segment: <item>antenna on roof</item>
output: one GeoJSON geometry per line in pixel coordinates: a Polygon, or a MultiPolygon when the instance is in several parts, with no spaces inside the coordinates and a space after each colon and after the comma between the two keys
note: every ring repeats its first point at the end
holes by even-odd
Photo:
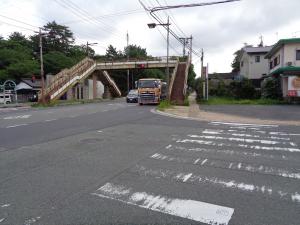
{"type": "Polygon", "coordinates": [[[258,47],[263,47],[264,45],[263,41],[263,37],[264,36],[260,35],[260,45],[259,43],[258,47]]]}

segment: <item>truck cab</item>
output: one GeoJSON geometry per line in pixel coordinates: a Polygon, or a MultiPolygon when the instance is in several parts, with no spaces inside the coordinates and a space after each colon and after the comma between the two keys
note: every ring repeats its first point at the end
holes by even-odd
{"type": "Polygon", "coordinates": [[[140,105],[147,104],[159,104],[161,99],[162,89],[162,83],[160,79],[152,78],[144,78],[146,79],[141,79],[137,82],[138,90],[138,102],[140,105]]]}

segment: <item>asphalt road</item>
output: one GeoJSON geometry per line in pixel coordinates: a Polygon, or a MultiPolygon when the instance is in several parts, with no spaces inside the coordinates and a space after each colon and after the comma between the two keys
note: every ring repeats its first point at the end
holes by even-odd
{"type": "Polygon", "coordinates": [[[153,106],[139,106],[118,100],[104,103],[42,109],[26,109],[0,113],[0,225],[63,224],[181,224],[280,225],[299,225],[300,199],[300,128],[295,126],[268,126],[262,125],[198,122],[166,117],[152,113],[153,106]]]}

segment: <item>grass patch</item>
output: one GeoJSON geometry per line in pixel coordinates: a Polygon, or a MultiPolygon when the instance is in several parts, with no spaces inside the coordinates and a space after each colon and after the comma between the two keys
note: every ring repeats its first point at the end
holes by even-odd
{"type": "Polygon", "coordinates": [[[157,107],[158,110],[163,111],[164,111],[169,108],[172,108],[173,106],[170,101],[166,100],[162,100],[164,101],[161,101],[159,105],[157,107]]]}
{"type": "Polygon", "coordinates": [[[273,105],[284,104],[288,104],[287,102],[282,100],[266,99],[239,99],[220,97],[210,97],[208,101],[202,100],[198,101],[199,104],[214,105],[231,105],[229,104],[238,105],[273,105]]]}

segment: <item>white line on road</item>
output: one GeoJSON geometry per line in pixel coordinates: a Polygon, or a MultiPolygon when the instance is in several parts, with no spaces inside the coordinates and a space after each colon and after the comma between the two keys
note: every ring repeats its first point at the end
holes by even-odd
{"type": "Polygon", "coordinates": [[[1,224],[5,219],[6,218],[1,218],[0,221],[1,224]]]}
{"type": "Polygon", "coordinates": [[[8,126],[5,128],[13,128],[23,126],[29,125],[27,124],[18,124],[16,125],[8,126]]]}
{"type": "Polygon", "coordinates": [[[132,188],[128,188],[125,186],[117,185],[110,183],[106,183],[105,185],[98,189],[96,193],[92,193],[92,195],[115,200],[131,205],[134,205],[143,208],[180,217],[200,222],[207,224],[220,224],[227,225],[232,217],[234,210],[233,208],[226,207],[198,201],[185,199],[179,199],[166,197],[159,195],[155,195],[144,192],[133,192],[132,188]]]}
{"type": "Polygon", "coordinates": [[[164,169],[159,168],[153,169],[142,166],[137,165],[135,172],[141,175],[148,176],[158,179],[164,178],[165,179],[170,179],[183,182],[188,182],[194,184],[200,184],[205,183],[214,185],[219,186],[225,188],[235,189],[246,192],[257,192],[263,194],[281,198],[293,202],[300,203],[300,194],[297,192],[289,192],[283,191],[277,188],[273,188],[266,185],[261,186],[253,184],[240,182],[230,179],[224,179],[216,177],[210,177],[202,175],[193,174],[188,180],[184,180],[190,173],[188,172],[182,173],[175,171],[164,169]]]}
{"type": "Polygon", "coordinates": [[[47,119],[49,120],[45,120],[45,122],[50,122],[58,120],[56,119],[47,119]]]}
{"type": "Polygon", "coordinates": [[[20,115],[18,116],[13,116],[5,117],[2,119],[6,120],[19,119],[27,119],[31,117],[33,115],[20,115]]]}
{"type": "MultiPolygon", "coordinates": [[[[250,172],[255,173],[260,173],[268,175],[272,175],[295,179],[300,179],[300,173],[295,172],[287,168],[277,168],[268,166],[243,163],[239,162],[228,162],[223,160],[215,159],[209,159],[205,158],[201,163],[200,165],[203,166],[208,166],[227,169],[238,170],[250,172]]],[[[166,161],[179,163],[183,163],[197,165],[201,158],[195,159],[196,158],[184,157],[176,157],[168,155],[164,155],[157,153],[156,152],[151,158],[162,161],[166,161]]]]}
{"type": "Polygon", "coordinates": [[[224,140],[240,142],[253,143],[257,142],[257,143],[270,145],[281,144],[289,144],[293,146],[296,146],[296,144],[292,142],[285,142],[275,141],[259,139],[242,138],[232,137],[225,137],[210,135],[212,136],[202,135],[187,135],[188,137],[195,138],[213,139],[214,140],[224,140]]]}
{"type": "Polygon", "coordinates": [[[220,125],[220,124],[225,125],[236,126],[240,127],[238,126],[253,127],[278,127],[278,125],[274,125],[260,124],[252,124],[240,123],[236,123],[222,122],[214,121],[216,122],[211,122],[211,124],[215,124],[220,125]]]}
{"type": "Polygon", "coordinates": [[[5,204],[1,205],[1,208],[5,208],[10,206],[10,204],[5,204]]]}

